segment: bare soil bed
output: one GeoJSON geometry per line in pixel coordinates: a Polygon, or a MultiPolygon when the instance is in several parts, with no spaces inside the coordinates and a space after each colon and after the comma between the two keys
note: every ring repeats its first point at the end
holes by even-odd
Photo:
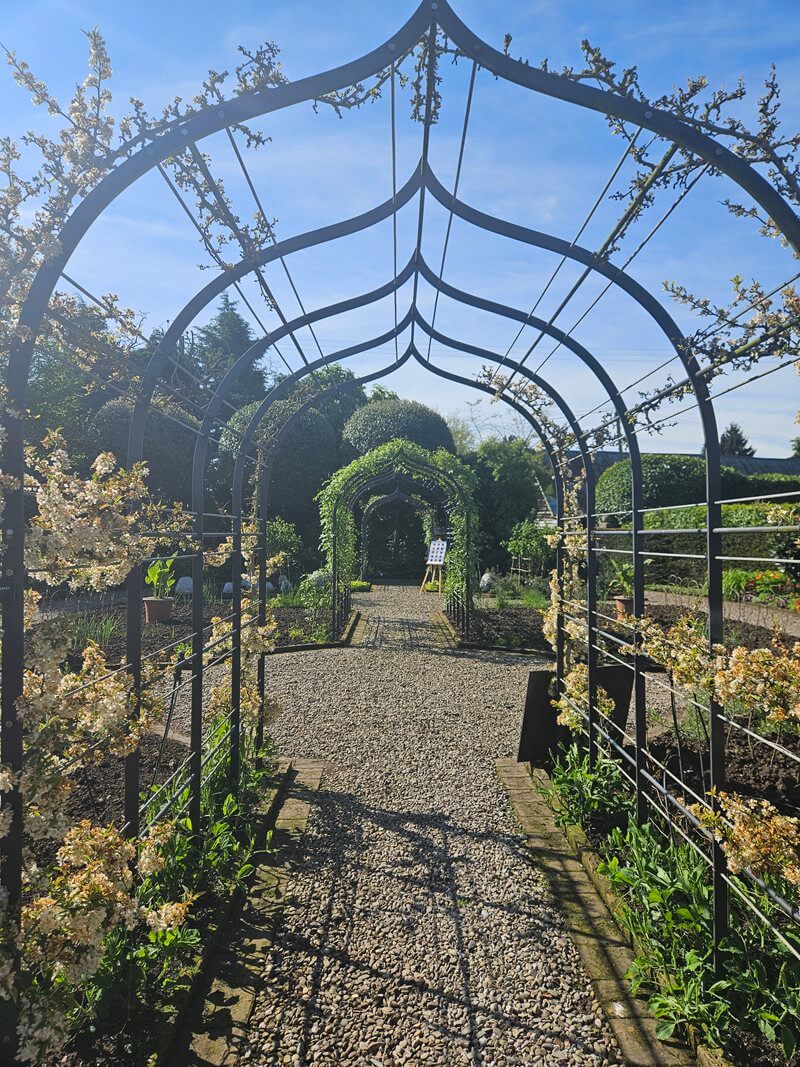
{"type": "MultiPolygon", "coordinates": [[[[788,756],[759,744],[734,728],[729,728],[726,739],[726,790],[747,796],[766,799],[783,812],[795,816],[800,815],[800,763],[788,756]]],[[[673,728],[651,741],[649,747],[654,756],[696,792],[701,794],[710,784],[708,776],[708,746],[704,739],[677,737],[673,728]]],[[[780,740],[781,745],[800,759],[800,740],[799,736],[783,735],[780,740]]]]}
{"type": "Polygon", "coordinates": [[[550,652],[550,648],[543,634],[541,614],[537,610],[520,607],[500,608],[475,608],[474,619],[477,643],[483,646],[498,648],[527,648],[550,652]]]}
{"type": "MultiPolygon", "coordinates": [[[[142,625],[142,657],[154,656],[166,662],[175,656],[175,642],[191,641],[193,629],[191,603],[182,602],[175,605],[172,617],[168,622],[150,622],[142,625]]],[[[274,615],[278,625],[276,644],[281,647],[313,642],[312,635],[320,623],[304,607],[279,607],[274,609],[274,615]]],[[[109,665],[118,666],[126,661],[126,610],[124,606],[118,605],[110,609],[105,609],[98,613],[98,619],[113,620],[109,625],[111,632],[108,638],[99,642],[106,655],[109,665]]],[[[203,623],[207,638],[213,617],[225,618],[232,613],[231,600],[209,601],[204,604],[203,623]]]]}

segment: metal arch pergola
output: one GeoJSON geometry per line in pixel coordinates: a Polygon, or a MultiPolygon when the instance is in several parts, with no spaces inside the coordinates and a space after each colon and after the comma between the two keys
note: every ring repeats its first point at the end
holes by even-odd
{"type": "MultiPolygon", "coordinates": [[[[447,211],[450,225],[455,217],[479,231],[552,253],[627,297],[654,322],[682,367],[685,385],[697,405],[705,449],[709,639],[712,645],[722,639],[722,498],[719,437],[707,378],[674,319],[654,295],[599,251],[489,215],[463,202],[440,183],[427,159],[437,75],[432,60],[426,71],[422,152],[415,172],[389,199],[360,215],[283,240],[222,270],[180,309],[153,354],[137,391],[129,436],[128,465],[141,460],[149,410],[181,336],[214,299],[252,274],[265,287],[262,270],[291,256],[396,220],[401,209],[418,199],[417,249],[404,267],[379,288],[303,313],[290,321],[275,304],[282,325],[267,331],[232,365],[206,407],[197,437],[192,474],[192,511],[200,548],[193,558],[191,813],[198,814],[202,771],[203,607],[204,485],[209,446],[232,387],[243,370],[288,337],[300,353],[303,363],[269,392],[242,436],[235,464],[230,521],[233,535],[232,766],[238,759],[238,685],[243,625],[241,596],[242,506],[246,466],[262,419],[295,385],[325,366],[366,354],[393,340],[398,347],[396,358],[358,383],[380,378],[412,360],[444,379],[492,394],[493,388],[432,364],[429,347],[433,341],[502,369],[542,391],[560,413],[578,449],[585,479],[585,516],[567,515],[563,450],[521,396],[501,390],[501,399],[525,418],[542,443],[553,467],[560,529],[577,520],[586,538],[586,619],[589,683],[588,744],[593,757],[600,727],[596,713],[598,641],[595,481],[588,439],[594,428],[584,427],[552,380],[540,374],[549,356],[533,371],[526,365],[536,341],[521,360],[512,360],[436,329],[419,311],[418,296],[421,280],[443,297],[548,337],[572,353],[589,370],[620,421],[632,469],[630,549],[632,554],[634,616],[644,612],[643,498],[639,445],[621,389],[594,354],[549,320],[459,289],[443,279],[444,257],[438,273],[428,266],[421,251],[427,197],[447,211]],[[411,305],[389,330],[311,362],[297,342],[296,332],[397,295],[411,281],[411,305]]],[[[6,593],[3,606],[2,761],[15,771],[23,766],[23,731],[16,705],[22,693],[25,645],[23,609],[25,528],[23,426],[27,384],[36,339],[51,298],[76,248],[106,209],[137,180],[189,148],[198,167],[204,165],[195,145],[210,135],[350,87],[399,64],[424,37],[433,43],[439,30],[473,64],[470,95],[478,68],[535,93],[647,130],[724,175],[744,190],[780,230],[790,247],[800,254],[800,221],[790,205],[751,164],[694,125],[646,103],[520,63],[483,42],[464,25],[447,2],[425,1],[394,36],[361,58],[327,72],[265,90],[249,92],[189,115],[130,151],[75,208],[58,237],[58,252],[41,267],[25,301],[7,375],[9,409],[4,469],[18,487],[7,490],[4,520],[6,593]]],[[[22,803],[16,788],[3,797],[13,811],[12,829],[4,840],[2,876],[13,912],[21,897],[22,803]]],[[[635,779],[639,818],[647,811],[646,731],[644,677],[638,657],[634,655],[635,779]]],[[[135,567],[128,578],[127,665],[136,688],[141,685],[141,567],[135,567]]],[[[266,617],[266,504],[274,455],[290,424],[279,430],[259,488],[259,621],[266,617]]],[[[712,844],[715,945],[718,949],[727,927],[729,881],[722,851],[712,844]]],[[[718,705],[710,703],[710,785],[725,787],[724,726],[718,705]]],[[[126,822],[130,834],[139,831],[139,764],[136,752],[126,764],[126,822]]],[[[557,678],[561,688],[564,672],[563,611],[558,623],[557,678]]],[[[558,549],[557,571],[563,577],[563,549],[558,549]]],[[[259,679],[263,694],[265,675],[262,661],[259,679]]]]}
{"type": "Polygon", "coordinates": [[[429,506],[427,502],[415,496],[412,489],[411,495],[398,487],[391,492],[371,499],[363,511],[361,522],[361,558],[360,577],[364,580],[367,572],[367,551],[370,522],[374,514],[384,508],[402,504],[416,511],[423,511],[429,506]]]}
{"type": "MultiPolygon", "coordinates": [[[[431,497],[450,510],[456,502],[464,512],[466,524],[465,529],[466,568],[463,578],[464,598],[466,604],[470,604],[471,577],[469,560],[473,532],[470,528],[468,500],[457,480],[433,464],[419,460],[415,457],[405,456],[402,463],[408,470],[404,477],[393,467],[388,459],[385,467],[373,472],[356,472],[342,485],[334,503],[332,526],[333,537],[332,566],[332,579],[334,628],[338,621],[336,616],[338,599],[337,512],[344,497],[348,511],[353,512],[360,499],[382,486],[396,484],[410,484],[417,487],[417,491],[431,497]]],[[[469,613],[467,612],[467,628],[469,624],[469,613]]]]}

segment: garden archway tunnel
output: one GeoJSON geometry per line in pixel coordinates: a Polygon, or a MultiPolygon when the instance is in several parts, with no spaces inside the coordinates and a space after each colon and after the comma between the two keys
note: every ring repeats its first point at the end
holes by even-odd
{"type": "MultiPolygon", "coordinates": [[[[648,321],[680,368],[680,380],[668,379],[656,399],[690,398],[704,446],[706,486],[703,565],[706,573],[709,647],[722,643],[724,538],[722,463],[711,385],[721,366],[701,365],[691,340],[659,298],[627,269],[612,262],[617,239],[649,195],[659,167],[636,189],[621,222],[598,251],[565,238],[498,217],[467,203],[458,193],[470,105],[478,71],[535,94],[594,112],[632,130],[623,158],[635,159],[634,140],[644,130],[702,168],[692,182],[712,171],[743,191],[800,255],[800,222],[791,204],[758,169],[688,114],[677,115],[635,97],[515,61],[472,34],[447,2],[424,1],[400,30],[378,48],[351,63],[309,78],[255,89],[186,114],[129,143],[70,215],[58,238],[58,251],[42,263],[25,301],[7,372],[8,402],[4,469],[12,481],[5,494],[6,591],[3,604],[2,759],[15,773],[24,767],[23,725],[17,708],[24,687],[25,649],[24,591],[29,580],[25,565],[24,416],[27,382],[38,334],[71,258],[103,214],[135,183],[188,151],[207,182],[209,198],[242,254],[236,263],[216,262],[219,272],[177,311],[133,386],[127,464],[142,460],[148,423],[181,339],[215,299],[250,278],[269,294],[263,272],[288,263],[390,224],[394,227],[394,275],[383,284],[307,310],[289,319],[273,296],[266,301],[280,320],[231,363],[197,417],[191,484],[193,602],[191,666],[192,708],[191,757],[186,767],[192,822],[199,826],[204,763],[204,659],[208,652],[202,590],[208,552],[221,532],[207,529],[206,490],[215,437],[240,375],[288,340],[301,358],[268,392],[237,440],[229,514],[212,516],[231,538],[232,608],[230,622],[231,713],[229,735],[234,775],[238,774],[241,721],[240,697],[243,635],[267,621],[267,508],[275,460],[301,415],[322,401],[416,365],[443,380],[498,399],[524,419],[545,450],[554,478],[559,539],[556,558],[556,685],[562,698],[569,666],[566,631],[574,622],[585,634],[587,678],[586,733],[591,761],[603,736],[616,748],[634,785],[640,823],[657,804],[679,804],[659,778],[648,751],[644,660],[635,649],[629,663],[634,676],[633,735],[627,749],[606,736],[598,705],[597,667],[611,637],[598,598],[598,568],[606,553],[631,558],[633,620],[645,613],[645,561],[653,557],[646,522],[638,416],[648,403],[632,405],[597,351],[554,323],[566,300],[549,318],[476,292],[444,279],[447,243],[455,220],[483,239],[489,235],[508,249],[543,252],[579,273],[575,289],[588,278],[648,321]],[[412,175],[398,187],[393,155],[392,196],[363,213],[256,248],[250,246],[196,146],[209,137],[236,129],[304,102],[317,102],[378,77],[391,86],[393,150],[396,84],[400,67],[420,47],[422,146],[412,175]],[[458,167],[451,192],[438,177],[429,158],[438,102],[440,36],[470,65],[471,79],[458,167]],[[630,524],[623,529],[601,529],[609,515],[596,511],[593,453],[615,432],[631,466],[630,524]],[[440,301],[485,317],[496,333],[506,326],[537,335],[521,360],[435,325],[440,301]],[[544,360],[532,369],[528,360],[542,337],[564,350],[591,376],[606,415],[594,425],[577,412],[567,385],[544,360]],[[259,432],[297,387],[332,365],[373,361],[388,344],[396,351],[377,367],[307,396],[263,441],[259,432]],[[313,329],[359,312],[374,313],[391,300],[395,308],[391,327],[325,354],[313,329]],[[423,256],[423,229],[432,210],[443,210],[448,222],[440,270],[433,269],[423,256]],[[400,270],[397,259],[397,219],[416,208],[416,248],[400,270]],[[241,576],[251,538],[259,572],[255,613],[246,617],[241,576]],[[431,359],[433,343],[463,362],[475,360],[489,371],[471,378],[431,359]],[[254,529],[245,523],[246,476],[255,451],[259,455],[254,529]],[[320,356],[309,360],[297,339],[310,330],[320,356]],[[432,315],[422,311],[423,290],[434,298],[432,315]],[[408,309],[398,316],[398,304],[410,289],[408,309]],[[577,506],[577,482],[582,483],[583,505],[577,506]],[[573,473],[576,453],[582,474],[573,473]]],[[[389,490],[364,511],[364,521],[382,503],[425,495],[465,503],[457,480],[409,459],[405,473],[391,466],[340,487],[349,513],[364,493],[389,490]]],[[[22,889],[23,807],[15,786],[6,796],[16,821],[3,843],[3,880],[13,908],[19,905],[22,889]]],[[[127,663],[136,693],[142,690],[141,605],[142,565],[136,564],[127,578],[127,663]]],[[[730,873],[718,841],[708,842],[714,890],[714,942],[718,951],[728,928],[730,873]]],[[[713,698],[708,705],[711,792],[725,787],[725,725],[722,707],[713,698]]],[[[136,836],[141,814],[139,753],[135,750],[126,761],[126,829],[136,836]]],[[[342,620],[334,541],[332,573],[334,637],[342,620]]],[[[471,606],[471,574],[467,568],[463,593],[467,621],[471,606]]],[[[263,707],[266,676],[262,655],[258,683],[263,707]]],[[[723,362],[736,363],[738,350],[732,349],[723,362]]]]}

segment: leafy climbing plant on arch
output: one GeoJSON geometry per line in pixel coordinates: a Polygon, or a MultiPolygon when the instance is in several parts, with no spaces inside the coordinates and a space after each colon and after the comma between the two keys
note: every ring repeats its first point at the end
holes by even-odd
{"type": "Polygon", "coordinates": [[[371,487],[380,477],[407,476],[422,486],[426,483],[436,488],[443,497],[449,515],[453,538],[448,550],[445,586],[446,592],[457,591],[468,597],[469,578],[476,568],[475,533],[477,526],[477,512],[474,500],[476,481],[474,473],[457,457],[442,449],[432,452],[404,439],[395,439],[370,451],[336,472],[318,496],[321,520],[321,546],[326,555],[327,568],[344,582],[355,578],[357,531],[355,517],[348,504],[361,489],[371,487]]]}

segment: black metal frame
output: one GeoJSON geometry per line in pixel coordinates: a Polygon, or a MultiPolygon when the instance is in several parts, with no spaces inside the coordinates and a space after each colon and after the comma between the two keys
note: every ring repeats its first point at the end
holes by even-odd
{"type": "MultiPolygon", "coordinates": [[[[540,439],[552,465],[558,503],[557,524],[562,533],[579,529],[586,541],[586,618],[589,675],[588,748],[593,756],[606,727],[597,720],[597,670],[601,633],[597,603],[598,521],[594,501],[595,477],[588,440],[593,429],[585,429],[551,381],[518,362],[440,332],[423,318],[416,304],[420,279],[448,299],[541,332],[574,354],[594,375],[621,426],[632,468],[631,530],[626,531],[633,568],[634,617],[644,613],[645,512],[638,441],[622,391],[595,356],[552,322],[459,289],[444,280],[426,264],[420,247],[426,195],[467,224],[579,264],[633,300],[656,324],[681,364],[686,379],[672,388],[688,388],[699,415],[705,449],[707,501],[706,546],[708,632],[711,646],[723,639],[723,529],[720,448],[709,382],[674,319],[652,294],[604,255],[572,242],[495,218],[464,203],[438,181],[427,160],[435,73],[431,64],[427,73],[422,156],[414,174],[382,204],[350,219],[286,239],[223,269],[177,313],[153,355],[139,386],[129,434],[128,465],[141,459],[149,410],[180,337],[209,302],[252,273],[264,284],[263,269],[302,250],[314,248],[392,219],[417,196],[419,203],[418,241],[412,258],[390,281],[372,291],[287,319],[278,308],[281,325],[261,338],[233,364],[207,406],[197,438],[192,473],[192,509],[198,548],[193,557],[193,615],[190,813],[197,827],[203,769],[202,711],[204,694],[203,551],[211,536],[204,515],[204,482],[211,435],[240,371],[288,337],[302,356],[302,364],[270,392],[242,435],[234,471],[230,531],[234,537],[231,673],[233,699],[230,754],[234,781],[238,772],[241,725],[238,705],[242,627],[266,619],[266,507],[274,455],[290,425],[282,427],[262,469],[258,500],[259,619],[242,621],[241,572],[245,472],[259,425],[273,404],[318,369],[371,351],[392,340],[398,348],[396,359],[360,383],[387,375],[411,359],[443,378],[490,394],[493,389],[431,363],[430,344],[433,340],[525,379],[547,395],[569,428],[579,453],[585,487],[585,516],[573,516],[564,511],[569,470],[565,455],[525,400],[502,391],[501,400],[523,416],[540,439]],[[414,284],[411,305],[391,330],[310,362],[295,337],[299,330],[397,294],[409,280],[414,284]],[[417,333],[428,338],[427,358],[417,345],[417,333]],[[400,357],[399,344],[407,331],[411,336],[400,357]]],[[[40,268],[25,302],[7,372],[8,409],[3,469],[18,486],[5,492],[2,711],[0,741],[3,762],[16,772],[23,766],[23,732],[16,705],[22,692],[25,647],[23,597],[26,581],[23,552],[25,532],[23,428],[27,381],[37,336],[51,298],[76,248],[94,223],[124,190],[177,154],[212,134],[294,105],[352,86],[395,64],[425,36],[440,30],[473,62],[470,100],[478,67],[526,89],[651,131],[737,184],[778,227],[791,248],[800,252],[800,221],[790,206],[754,167],[696,126],[629,96],[616,94],[515,61],[482,41],[460,21],[446,0],[425,2],[391,39],[353,63],[263,92],[247,93],[192,114],[130,152],[76,207],[59,236],[59,251],[40,268]]],[[[640,821],[650,814],[654,778],[648,767],[643,663],[633,656],[635,726],[633,778],[640,821]]],[[[2,796],[13,812],[12,830],[2,842],[2,876],[13,918],[21,899],[23,810],[18,789],[2,796]]],[[[128,576],[127,665],[136,691],[141,685],[141,566],[128,576]]],[[[718,949],[727,930],[729,878],[722,850],[712,843],[711,862],[714,891],[714,945],[718,949]]],[[[719,705],[709,706],[711,783],[717,790],[725,786],[725,726],[719,705]]],[[[133,836],[139,829],[139,757],[135,752],[126,763],[126,827],[133,836]]],[[[564,611],[558,621],[557,680],[561,690],[564,676],[564,611]]],[[[564,579],[564,548],[556,554],[559,583],[564,579]]],[[[334,592],[335,626],[346,607],[334,592]]],[[[266,669],[262,660],[259,677],[263,703],[266,669]]]]}
{"type": "Polygon", "coordinates": [[[396,504],[404,504],[416,511],[424,511],[429,505],[416,497],[405,492],[398,487],[390,493],[371,499],[362,513],[360,538],[361,546],[361,558],[360,577],[364,581],[367,571],[368,547],[368,539],[371,519],[375,512],[385,507],[389,507],[396,504]]]}

